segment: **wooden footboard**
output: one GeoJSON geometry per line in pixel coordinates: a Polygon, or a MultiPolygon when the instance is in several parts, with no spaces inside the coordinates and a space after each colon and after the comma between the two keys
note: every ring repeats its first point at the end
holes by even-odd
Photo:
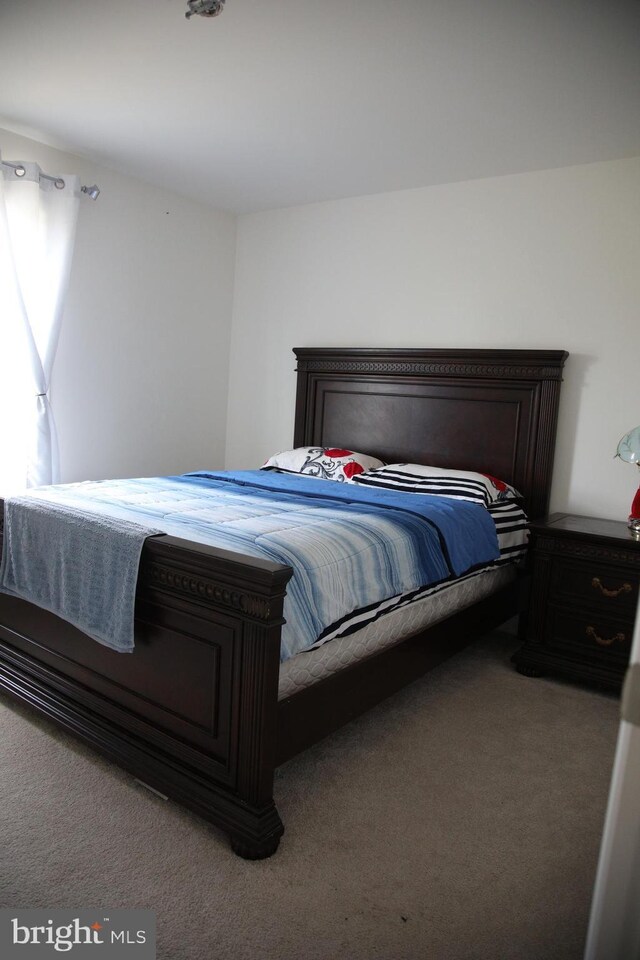
{"type": "Polygon", "coordinates": [[[235,851],[248,858],[266,857],[276,849],[283,827],[273,801],[280,638],[284,593],[292,571],[288,567],[164,536],[146,540],[141,561],[136,604],[135,651],[131,654],[117,653],[99,644],[57,617],[16,598],[0,594],[0,686],[14,697],[31,704],[161,793],[175,799],[229,833],[235,851]]]}

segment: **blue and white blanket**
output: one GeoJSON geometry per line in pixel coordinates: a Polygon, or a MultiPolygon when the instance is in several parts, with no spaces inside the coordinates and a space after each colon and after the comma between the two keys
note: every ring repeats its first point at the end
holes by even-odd
{"type": "MultiPolygon", "coordinates": [[[[313,645],[333,625],[347,615],[386,598],[398,596],[426,585],[445,581],[500,558],[495,524],[487,510],[479,504],[433,496],[425,497],[264,471],[214,473],[204,472],[174,477],[92,482],[36,489],[23,499],[56,504],[56,521],[64,525],[66,515],[105,528],[105,516],[118,522],[113,529],[113,562],[117,566],[119,523],[127,520],[150,535],[159,532],[290,565],[294,572],[287,589],[281,651],[282,661],[313,645]]],[[[69,566],[58,551],[46,575],[54,581],[50,594],[59,597],[63,618],[65,594],[98,591],[91,564],[84,565],[75,584],[68,581],[69,566]]],[[[13,559],[20,547],[10,533],[17,512],[9,499],[5,506],[5,547],[0,578],[0,588],[36,601],[13,578],[13,559]]],[[[111,592],[103,597],[105,625],[93,630],[76,621],[76,626],[115,649],[131,649],[133,642],[133,617],[129,642],[110,641],[107,629],[113,604],[111,592]]],[[[130,598],[135,596],[135,578],[129,577],[130,598]]],[[[35,562],[27,552],[21,565],[35,562]]],[[[103,558],[100,575],[104,579],[105,562],[103,558]]]]}

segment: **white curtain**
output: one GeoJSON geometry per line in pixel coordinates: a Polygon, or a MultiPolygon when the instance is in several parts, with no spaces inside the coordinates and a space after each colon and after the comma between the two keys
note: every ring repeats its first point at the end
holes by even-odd
{"type": "Polygon", "coordinates": [[[2,361],[0,368],[0,495],[26,487],[52,483],[58,481],[58,448],[54,421],[48,395],[70,271],[80,196],[80,182],[76,175],[61,175],[62,188],[43,176],[37,164],[12,160],[25,170],[24,175],[18,176],[12,166],[0,165],[0,314],[2,361]]]}

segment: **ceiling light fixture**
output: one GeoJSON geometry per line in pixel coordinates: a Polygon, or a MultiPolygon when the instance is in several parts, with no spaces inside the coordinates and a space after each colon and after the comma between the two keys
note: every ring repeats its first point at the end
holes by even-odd
{"type": "Polygon", "coordinates": [[[217,16],[222,12],[226,0],[187,0],[188,12],[184,15],[188,19],[195,15],[207,17],[213,17],[217,16]]]}

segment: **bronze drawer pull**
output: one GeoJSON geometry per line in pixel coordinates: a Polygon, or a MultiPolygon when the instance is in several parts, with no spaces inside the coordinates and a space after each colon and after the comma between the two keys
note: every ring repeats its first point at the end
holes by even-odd
{"type": "Polygon", "coordinates": [[[614,598],[618,596],[622,593],[628,593],[632,591],[632,585],[627,582],[623,583],[617,590],[611,590],[604,587],[601,581],[598,577],[594,577],[591,582],[593,587],[600,590],[603,595],[609,598],[614,598]]]}
{"type": "Polygon", "coordinates": [[[619,632],[610,638],[603,638],[598,635],[594,627],[590,625],[586,629],[586,634],[597,643],[602,646],[611,646],[615,641],[625,642],[626,638],[624,633],[619,632]]]}

